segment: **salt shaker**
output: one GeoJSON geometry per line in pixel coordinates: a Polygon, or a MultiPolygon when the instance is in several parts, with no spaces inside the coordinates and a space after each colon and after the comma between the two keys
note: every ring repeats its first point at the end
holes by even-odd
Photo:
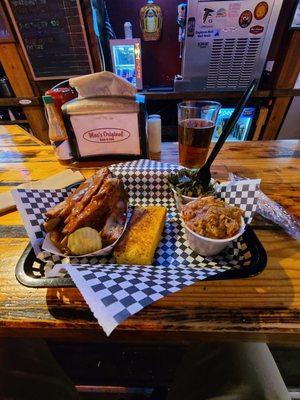
{"type": "Polygon", "coordinates": [[[148,116],[147,123],[148,138],[149,146],[149,152],[152,153],[157,153],[161,152],[161,119],[160,115],[156,114],[153,114],[148,116]]]}

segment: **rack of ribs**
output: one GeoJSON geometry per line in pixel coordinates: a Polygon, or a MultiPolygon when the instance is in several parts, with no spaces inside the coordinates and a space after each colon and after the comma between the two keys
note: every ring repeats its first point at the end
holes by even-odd
{"type": "Polygon", "coordinates": [[[65,200],[46,212],[46,220],[44,224],[44,228],[46,232],[50,232],[50,238],[54,245],[65,254],[71,254],[67,246],[68,236],[79,228],[86,227],[90,227],[96,229],[99,233],[101,230],[102,239],[105,245],[113,243],[121,234],[125,223],[127,207],[128,197],[121,180],[113,177],[108,168],[102,168],[90,178],[85,181],[70,195],[65,200]]]}

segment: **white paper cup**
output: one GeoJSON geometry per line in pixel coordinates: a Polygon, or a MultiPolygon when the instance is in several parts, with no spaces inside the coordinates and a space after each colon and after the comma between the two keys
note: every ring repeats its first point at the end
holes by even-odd
{"type": "Polygon", "coordinates": [[[191,197],[183,195],[179,195],[173,187],[172,190],[176,203],[176,205],[179,212],[181,210],[181,206],[187,204],[192,201],[197,199],[199,197],[191,197]]]}
{"type": "Polygon", "coordinates": [[[181,217],[184,227],[187,239],[190,246],[192,250],[199,254],[203,256],[212,256],[216,255],[226,248],[228,244],[242,235],[245,229],[245,223],[243,218],[241,218],[241,227],[238,233],[234,236],[230,238],[222,239],[214,239],[206,237],[199,235],[194,232],[188,227],[186,225],[182,217],[181,217]]]}
{"type": "Polygon", "coordinates": [[[186,204],[196,199],[196,197],[192,197],[183,195],[179,195],[173,187],[172,190],[174,197],[176,201],[177,206],[181,205],[186,204]]]}

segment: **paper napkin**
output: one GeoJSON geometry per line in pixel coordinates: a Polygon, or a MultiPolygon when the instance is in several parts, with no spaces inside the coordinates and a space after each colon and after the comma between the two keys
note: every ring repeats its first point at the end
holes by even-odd
{"type": "MultiPolygon", "coordinates": [[[[84,180],[83,175],[78,171],[74,172],[70,169],[61,172],[44,179],[35,181],[27,182],[23,184],[17,186],[17,189],[23,188],[30,189],[58,189],[69,186],[76,183],[84,180]]],[[[16,207],[14,199],[10,191],[0,194],[0,213],[12,210],[16,207]]]]}

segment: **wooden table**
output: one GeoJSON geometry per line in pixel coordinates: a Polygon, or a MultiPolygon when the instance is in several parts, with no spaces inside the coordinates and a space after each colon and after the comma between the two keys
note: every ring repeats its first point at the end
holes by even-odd
{"type": "MultiPolygon", "coordinates": [[[[243,280],[200,282],[155,303],[127,320],[107,339],[95,320],[77,289],[30,289],[19,284],[14,277],[15,265],[29,241],[17,211],[0,216],[0,335],[5,336],[22,336],[41,337],[54,340],[113,341],[156,341],[183,342],[206,340],[246,340],[288,344],[300,342],[300,244],[276,227],[268,227],[261,223],[255,229],[268,254],[268,264],[264,272],[257,277],[243,280]]],[[[262,181],[262,190],[300,218],[300,141],[276,141],[270,142],[253,142],[226,144],[213,170],[218,178],[226,178],[230,170],[248,177],[260,177],[262,181]]],[[[44,178],[63,169],[55,160],[51,147],[42,146],[30,140],[27,134],[19,127],[2,127],[0,129],[0,168],[1,180],[0,191],[5,191],[21,182],[44,178]]],[[[177,162],[177,145],[173,143],[164,143],[161,157],[163,161],[177,162]]],[[[93,170],[82,170],[87,177],[93,170]]]]}

